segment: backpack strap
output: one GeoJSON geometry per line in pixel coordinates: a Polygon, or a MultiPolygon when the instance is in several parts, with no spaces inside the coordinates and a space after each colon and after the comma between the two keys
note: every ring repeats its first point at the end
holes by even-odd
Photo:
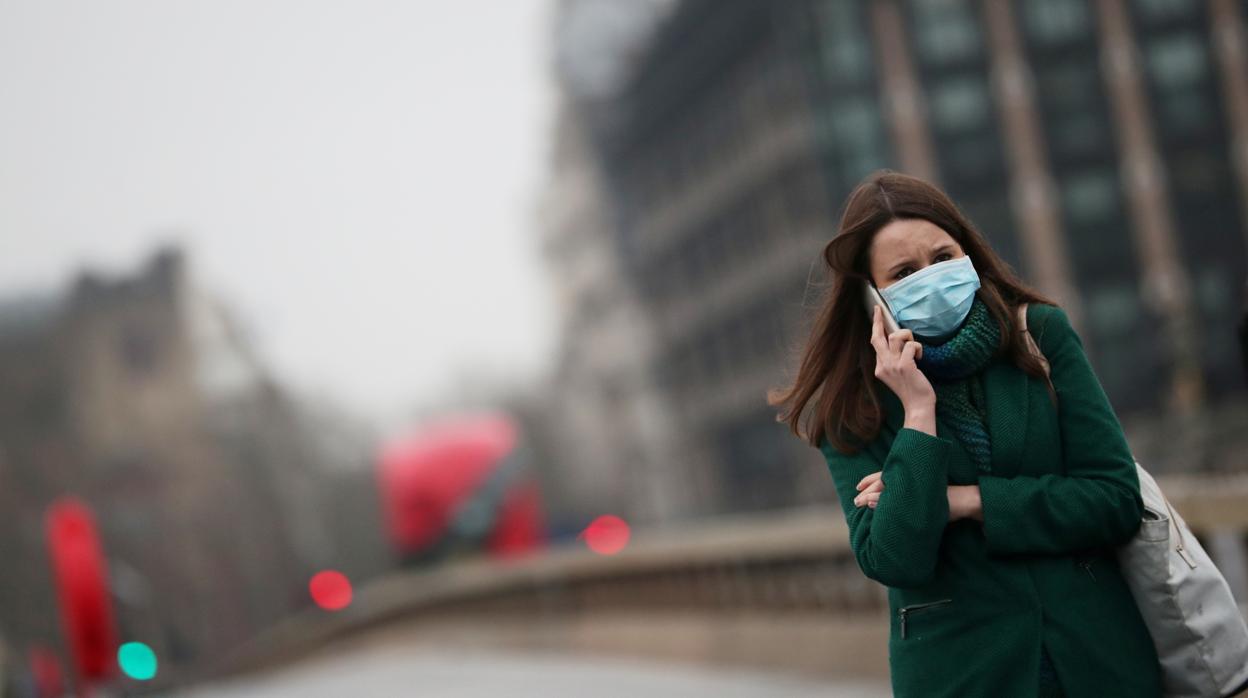
{"type": "Polygon", "coordinates": [[[1030,353],[1037,358],[1042,367],[1051,397],[1056,401],[1056,393],[1050,377],[1050,366],[1048,361],[1038,346],[1033,336],[1028,330],[1027,315],[1028,303],[1024,302],[1019,305],[1017,309],[1018,318],[1020,329],[1023,335],[1025,344],[1030,353]]]}

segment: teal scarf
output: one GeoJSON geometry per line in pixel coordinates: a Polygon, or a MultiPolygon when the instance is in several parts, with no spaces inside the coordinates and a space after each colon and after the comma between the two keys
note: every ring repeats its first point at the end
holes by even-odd
{"type": "Polygon", "coordinates": [[[1000,328],[982,300],[977,295],[969,313],[961,326],[951,337],[936,345],[923,344],[923,354],[916,364],[932,383],[937,397],[937,415],[952,428],[954,437],[962,444],[980,471],[986,473],[990,471],[991,449],[985,418],[985,403],[982,382],[979,375],[995,355],[1000,337],[1000,328]]]}

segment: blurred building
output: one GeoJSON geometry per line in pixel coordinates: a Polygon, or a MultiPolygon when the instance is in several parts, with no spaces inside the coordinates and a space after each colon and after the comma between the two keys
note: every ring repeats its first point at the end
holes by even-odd
{"type": "MultiPolygon", "coordinates": [[[[835,233],[840,203],[862,176],[884,166],[927,178],[947,190],[1010,264],[1069,311],[1115,407],[1133,433],[1137,456],[1156,469],[1242,467],[1245,384],[1234,343],[1248,264],[1248,93],[1244,4],[1225,0],[814,0],[681,0],[623,61],[610,86],[587,99],[563,83],[569,111],[559,121],[562,141],[588,133],[600,191],[600,223],[575,226],[579,244],[609,236],[608,250],[640,305],[636,343],[581,350],[641,356],[675,436],[665,478],[692,484],[677,516],[794,504],[829,497],[831,488],[817,453],[777,426],[763,394],[783,381],[824,278],[817,251],[835,233]]],[[[589,273],[586,286],[564,285],[585,306],[616,281],[589,273]]],[[[587,346],[587,334],[570,327],[568,346],[587,346]]],[[[572,189],[556,169],[552,197],[572,189]]]]}
{"type": "Polygon", "coordinates": [[[547,235],[544,246],[546,259],[560,280],[557,301],[562,309],[564,341],[554,364],[552,399],[546,401],[559,428],[551,431],[557,438],[556,452],[568,455],[558,478],[546,478],[555,487],[553,504],[561,514],[587,520],[601,513],[614,513],[636,521],[668,518],[685,505],[681,495],[697,488],[686,469],[671,469],[673,433],[666,397],[650,371],[656,348],[654,328],[613,249],[612,225],[594,160],[588,156],[586,136],[574,110],[564,108],[558,116],[561,136],[555,152],[553,179],[542,209],[547,235]]]}
{"type": "Polygon", "coordinates": [[[71,493],[85,500],[95,511],[110,569],[110,585],[123,640],[140,640],[155,648],[163,663],[176,665],[228,648],[307,602],[304,585],[315,566],[332,562],[318,488],[319,453],[303,436],[296,409],[252,357],[227,315],[191,288],[181,254],[172,250],[161,252],[135,277],[111,280],[84,273],[66,296],[10,302],[0,309],[0,551],[7,572],[0,576],[0,626],[14,647],[58,643],[59,631],[43,529],[43,513],[54,498],[71,493]]]}
{"type": "Polygon", "coordinates": [[[590,120],[596,107],[610,109],[612,94],[654,23],[668,10],[665,2],[618,3],[607,0],[572,0],[561,3],[556,28],[555,73],[564,93],[555,119],[558,136],[551,155],[551,178],[541,202],[542,246],[563,321],[562,336],[549,396],[543,401],[551,462],[545,464],[544,491],[557,527],[612,512],[634,522],[668,519],[689,506],[688,495],[699,487],[690,469],[674,468],[676,436],[667,397],[652,371],[657,347],[654,324],[616,249],[616,215],[593,143],[590,120]]]}

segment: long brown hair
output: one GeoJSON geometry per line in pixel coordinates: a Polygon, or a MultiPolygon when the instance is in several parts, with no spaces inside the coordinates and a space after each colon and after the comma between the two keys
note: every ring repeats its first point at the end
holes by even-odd
{"type": "Polygon", "coordinates": [[[769,390],[767,403],[781,408],[776,420],[788,423],[793,433],[817,448],[825,436],[837,450],[849,454],[875,438],[884,419],[874,377],[875,356],[870,341],[870,322],[863,302],[863,284],[870,281],[869,250],[876,233],[891,221],[901,219],[924,219],[938,226],[959,243],[977,271],[981,284],[979,295],[1002,330],[998,353],[1009,357],[1019,368],[1041,380],[1046,375],[1038,359],[1030,353],[1016,323],[1016,311],[1021,302],[1055,304],[1025,285],[1014,271],[993,251],[979,231],[942,190],[921,179],[886,169],[873,172],[854,188],[845,203],[837,234],[823,248],[823,259],[834,280],[819,302],[809,336],[800,352],[797,375],[790,387],[769,390]]]}

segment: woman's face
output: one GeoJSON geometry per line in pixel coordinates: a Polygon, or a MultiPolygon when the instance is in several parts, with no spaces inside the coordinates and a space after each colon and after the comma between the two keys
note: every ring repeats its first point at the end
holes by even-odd
{"type": "Polygon", "coordinates": [[[940,227],[924,219],[898,219],[890,222],[876,233],[869,250],[870,275],[877,288],[882,289],[931,264],[946,261],[964,256],[961,246],[940,227]]]}

